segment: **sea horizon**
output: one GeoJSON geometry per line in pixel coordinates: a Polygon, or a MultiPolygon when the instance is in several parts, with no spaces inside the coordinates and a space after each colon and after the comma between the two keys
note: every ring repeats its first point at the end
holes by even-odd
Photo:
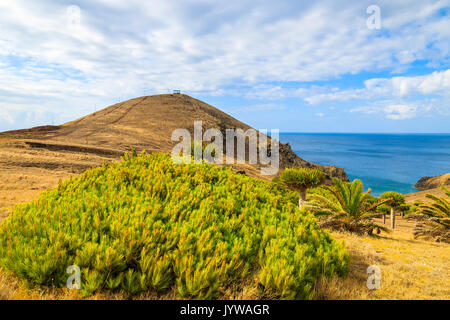
{"type": "Polygon", "coordinates": [[[419,179],[425,176],[436,176],[450,172],[450,133],[353,133],[305,132],[280,132],[280,141],[291,145],[292,150],[300,157],[308,161],[321,165],[333,165],[339,167],[343,167],[350,181],[360,179],[363,183],[365,191],[370,187],[373,195],[378,196],[383,192],[392,190],[405,194],[420,191],[413,186],[419,179]]]}

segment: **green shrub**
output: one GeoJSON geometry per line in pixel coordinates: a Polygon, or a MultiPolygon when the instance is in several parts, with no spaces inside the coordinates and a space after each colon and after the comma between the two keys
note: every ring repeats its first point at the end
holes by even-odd
{"type": "Polygon", "coordinates": [[[322,171],[318,169],[298,168],[289,168],[284,170],[281,176],[281,180],[289,187],[295,190],[311,188],[317,186],[322,183],[324,179],[324,175],[322,171]]]}
{"type": "Polygon", "coordinates": [[[384,200],[387,205],[394,208],[394,209],[399,208],[404,204],[405,204],[405,201],[404,196],[400,193],[393,191],[387,191],[382,194],[381,195],[379,199],[383,201],[384,200]]]}
{"type": "Polygon", "coordinates": [[[442,242],[450,243],[450,190],[441,185],[441,189],[445,192],[444,196],[440,197],[430,194],[426,194],[426,197],[431,201],[421,204],[417,207],[413,206],[414,211],[421,216],[426,217],[426,219],[420,219],[420,217],[412,217],[413,220],[418,218],[419,222],[416,225],[414,233],[415,238],[428,237],[436,240],[442,242]]]}
{"type": "Polygon", "coordinates": [[[318,169],[300,168],[289,168],[284,170],[282,174],[280,179],[287,187],[300,193],[299,202],[299,206],[300,210],[301,210],[306,200],[306,189],[316,187],[323,183],[325,177],[322,171],[318,169]]]}
{"type": "Polygon", "coordinates": [[[13,271],[31,284],[60,287],[65,286],[67,279],[66,268],[71,265],[78,265],[82,272],[81,287],[84,294],[89,295],[100,290],[125,291],[131,295],[150,290],[160,292],[173,289],[182,297],[209,299],[218,297],[223,289],[249,276],[258,280],[263,293],[281,298],[309,298],[315,280],[321,276],[343,275],[347,270],[348,256],[341,243],[337,243],[324,231],[320,230],[312,214],[299,215],[296,205],[291,202],[293,193],[276,185],[234,173],[231,169],[208,164],[192,165],[175,165],[168,154],[140,155],[127,155],[119,163],[105,164],[101,167],[88,170],[79,177],[66,180],[31,203],[18,206],[0,227],[0,266],[13,271]]]}
{"type": "Polygon", "coordinates": [[[380,197],[380,201],[384,203],[390,207],[391,209],[391,228],[394,229],[396,224],[395,222],[396,220],[396,212],[402,212],[402,214],[409,209],[405,203],[405,201],[404,196],[400,193],[393,191],[388,191],[383,193],[380,197]]]}
{"type": "Polygon", "coordinates": [[[408,204],[404,203],[404,204],[399,205],[398,209],[399,213],[400,211],[403,217],[404,215],[410,213],[411,208],[412,206],[408,204]]]}
{"type": "Polygon", "coordinates": [[[376,208],[376,211],[381,213],[385,215],[390,213],[390,207],[388,205],[384,204],[381,205],[376,208]]]}
{"type": "Polygon", "coordinates": [[[214,143],[209,143],[193,140],[195,141],[191,141],[190,148],[190,155],[195,159],[202,159],[203,155],[205,151],[213,157],[215,157],[218,146],[214,143]]]}
{"type": "Polygon", "coordinates": [[[347,231],[359,234],[373,234],[374,229],[378,232],[383,231],[388,231],[386,228],[373,222],[373,218],[378,217],[379,213],[375,212],[377,208],[380,208],[384,202],[380,202],[374,197],[370,196],[371,191],[370,187],[365,193],[361,180],[356,179],[351,183],[341,181],[337,178],[333,178],[334,186],[325,188],[310,195],[310,199],[305,208],[311,210],[316,216],[326,216],[321,223],[322,227],[328,228],[340,231],[347,231]]]}

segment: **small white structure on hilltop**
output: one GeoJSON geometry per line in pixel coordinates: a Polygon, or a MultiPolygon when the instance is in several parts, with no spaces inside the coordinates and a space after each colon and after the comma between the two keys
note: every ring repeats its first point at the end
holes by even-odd
{"type": "Polygon", "coordinates": [[[181,94],[181,90],[173,90],[173,94],[181,94]]]}

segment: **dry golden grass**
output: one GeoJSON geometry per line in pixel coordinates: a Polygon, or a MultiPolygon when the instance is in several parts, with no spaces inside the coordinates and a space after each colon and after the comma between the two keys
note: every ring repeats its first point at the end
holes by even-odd
{"type": "MultiPolygon", "coordinates": [[[[45,189],[55,187],[59,180],[78,174],[90,167],[100,165],[105,161],[116,161],[121,151],[132,144],[152,151],[167,150],[170,138],[161,138],[170,128],[180,127],[180,122],[172,121],[188,114],[190,118],[186,120],[185,127],[192,126],[192,115],[213,126],[224,121],[246,129],[246,126],[215,109],[208,108],[199,101],[183,100],[183,106],[170,109],[168,114],[166,108],[173,97],[167,97],[167,101],[160,97],[153,99],[130,101],[110,107],[97,113],[65,125],[58,134],[47,141],[38,140],[49,144],[38,147],[30,145],[30,137],[12,138],[7,135],[0,135],[0,223],[11,211],[15,204],[34,199],[45,189]],[[98,132],[98,126],[105,122],[112,121],[109,126],[104,125],[104,130],[98,132]],[[143,123],[139,117],[143,113],[150,114],[143,123]],[[168,116],[165,123],[160,115],[168,116]],[[122,120],[127,120],[125,128],[122,120]],[[139,142],[135,139],[140,136],[139,142]],[[115,121],[121,119],[121,123],[115,121]]],[[[383,234],[378,237],[361,237],[350,234],[333,232],[334,237],[344,241],[351,256],[350,272],[344,279],[338,278],[327,281],[319,281],[315,289],[317,299],[450,299],[450,245],[418,240],[414,240],[412,233],[414,223],[398,217],[398,227],[390,234],[383,234]],[[369,290],[366,286],[367,275],[366,270],[369,265],[377,265],[382,269],[381,290],[369,290]]],[[[12,275],[0,270],[0,299],[82,299],[80,293],[75,290],[43,288],[27,288],[23,281],[12,275]]],[[[262,299],[254,279],[247,279],[243,290],[238,290],[239,286],[226,289],[223,293],[223,298],[234,299],[262,299]]],[[[247,175],[260,178],[258,167],[250,165],[234,165],[234,170],[245,170],[247,175]]],[[[139,299],[177,299],[175,292],[171,291],[161,297],[151,293],[143,294],[139,299]]],[[[89,299],[125,299],[129,297],[121,294],[98,294],[89,299]]],[[[433,189],[408,195],[406,200],[410,203],[424,198],[425,193],[434,193],[433,189]]]]}
{"type": "MultiPolygon", "coordinates": [[[[344,241],[351,256],[350,272],[346,278],[318,282],[316,289],[316,299],[450,299],[450,245],[418,240],[414,240],[412,234],[414,223],[398,217],[398,227],[390,234],[383,234],[379,237],[361,237],[349,234],[333,232],[333,237],[344,241]],[[365,286],[368,276],[366,272],[368,265],[379,265],[382,273],[381,290],[370,290],[365,286]]],[[[117,157],[107,157],[93,153],[72,152],[63,150],[55,151],[31,148],[21,141],[1,139],[0,147],[0,221],[8,215],[15,204],[36,198],[44,189],[55,187],[59,180],[82,172],[86,166],[99,165],[104,161],[113,161],[117,157]]],[[[27,288],[23,282],[14,276],[0,271],[0,299],[81,299],[79,292],[64,289],[36,288],[27,288]]],[[[232,287],[223,292],[223,298],[236,299],[260,299],[261,296],[254,281],[249,281],[242,291],[232,287]]],[[[163,296],[148,293],[139,297],[139,299],[177,299],[176,294],[172,291],[163,296]]],[[[245,170],[248,175],[258,177],[258,171],[255,167],[247,165],[236,165],[234,170],[245,170]]],[[[98,294],[89,299],[126,299],[127,295],[117,294],[98,294]]]]}
{"type": "MultiPolygon", "coordinates": [[[[442,187],[436,187],[438,188],[434,188],[426,190],[413,193],[406,194],[405,196],[405,200],[408,204],[412,204],[416,202],[426,202],[430,200],[426,197],[427,194],[431,194],[438,197],[442,197],[445,196],[445,192],[440,188],[442,187]]],[[[446,187],[449,188],[449,186],[446,187]]]]}
{"type": "MultiPolygon", "coordinates": [[[[332,232],[334,238],[344,241],[351,258],[349,274],[345,277],[318,281],[315,290],[315,299],[351,300],[356,299],[377,299],[390,300],[413,299],[450,299],[450,245],[412,239],[412,232],[413,226],[411,222],[398,217],[398,227],[390,234],[384,234],[374,237],[362,237],[347,233],[332,232]],[[371,275],[366,273],[367,267],[375,264],[381,271],[381,288],[377,290],[369,290],[366,285],[367,278],[371,275]]],[[[83,299],[77,290],[42,288],[27,288],[24,282],[13,275],[0,270],[0,299],[26,300],[60,300],[83,299]]],[[[251,300],[263,298],[258,290],[255,279],[247,279],[241,291],[242,285],[229,288],[223,291],[223,299],[251,300]]],[[[134,299],[177,299],[177,293],[173,290],[161,296],[149,292],[134,299]]],[[[117,300],[130,298],[122,293],[113,294],[97,294],[88,298],[92,300],[103,299],[117,300]]]]}
{"type": "MultiPolygon", "coordinates": [[[[390,234],[383,234],[379,237],[362,237],[341,233],[333,233],[334,238],[344,240],[351,257],[350,272],[346,278],[318,282],[316,290],[316,299],[450,299],[450,245],[418,240],[414,240],[412,234],[414,223],[398,217],[398,227],[390,234]],[[368,276],[366,272],[368,265],[379,265],[382,273],[381,290],[370,290],[365,286],[368,276]]],[[[22,141],[1,139],[0,147],[0,222],[10,213],[15,204],[36,198],[43,190],[56,186],[59,180],[80,173],[88,166],[99,165],[104,161],[114,161],[116,157],[107,157],[93,153],[83,153],[60,150],[56,151],[31,148],[22,141]]],[[[27,288],[22,281],[11,275],[0,271],[0,299],[82,299],[78,292],[65,289],[27,288]]],[[[242,291],[232,287],[223,292],[223,298],[236,299],[260,299],[261,296],[254,281],[249,281],[242,291]]],[[[175,292],[170,292],[163,296],[148,293],[139,297],[139,299],[177,299],[175,292]]],[[[257,167],[246,165],[235,165],[234,170],[245,170],[248,175],[258,177],[257,167]]],[[[126,299],[127,296],[120,294],[100,294],[89,299],[126,299]]]]}
{"type": "MultiPolygon", "coordinates": [[[[387,300],[410,299],[450,299],[450,244],[417,240],[413,239],[412,232],[414,224],[397,216],[397,226],[391,234],[382,234],[376,237],[362,237],[350,234],[332,232],[335,238],[344,240],[347,248],[351,256],[350,271],[347,277],[343,279],[334,279],[327,283],[323,282],[317,287],[318,298],[333,299],[380,299],[387,300]],[[366,272],[369,265],[375,265],[381,268],[381,288],[377,290],[369,290],[366,285],[366,281],[369,276],[366,272]]],[[[387,224],[391,223],[388,219],[387,224]]],[[[381,219],[378,223],[382,223],[381,219]]]]}
{"type": "MultiPolygon", "coordinates": [[[[49,188],[54,188],[61,179],[65,179],[71,175],[77,175],[87,168],[100,165],[105,161],[118,161],[120,152],[108,155],[108,152],[98,151],[90,149],[83,153],[83,148],[88,146],[58,144],[56,150],[51,143],[46,147],[32,147],[27,142],[34,140],[0,137],[0,223],[12,212],[14,205],[35,199],[41,192],[49,188]]],[[[13,274],[0,269],[0,299],[23,300],[53,300],[82,299],[81,294],[75,290],[47,288],[28,288],[26,283],[13,274]]],[[[261,296],[254,281],[249,281],[244,290],[238,290],[237,286],[224,290],[222,298],[227,299],[260,299],[261,296]]],[[[247,175],[255,177],[261,177],[258,167],[254,165],[243,164],[232,166],[235,171],[245,170],[247,175]]],[[[173,290],[161,296],[150,292],[137,297],[137,299],[177,299],[177,293],[173,290]]],[[[119,293],[115,294],[96,294],[88,299],[109,299],[113,300],[130,298],[124,294],[119,293]]],[[[265,176],[267,181],[272,178],[265,176]]]]}
{"type": "Polygon", "coordinates": [[[85,153],[66,151],[53,151],[41,148],[34,148],[29,146],[25,141],[18,139],[9,139],[1,138],[0,143],[0,220],[1,222],[11,211],[14,205],[34,199],[44,190],[55,187],[60,179],[66,178],[70,175],[76,175],[93,166],[100,165],[105,161],[112,161],[116,159],[115,157],[108,157],[92,153],[85,153]]]}
{"type": "MultiPolygon", "coordinates": [[[[87,152],[105,156],[107,154],[117,157],[132,146],[139,151],[144,149],[150,152],[170,152],[177,142],[171,141],[172,134],[175,129],[188,129],[192,138],[194,131],[194,122],[202,120],[203,132],[210,128],[219,129],[225,138],[226,129],[241,129],[245,131],[252,128],[251,127],[216,108],[206,103],[186,95],[181,95],[161,94],[163,95],[146,96],[133,99],[110,106],[99,111],[59,126],[46,126],[28,129],[11,131],[4,133],[0,133],[0,139],[21,140],[25,143],[32,144],[39,149],[46,149],[83,154],[87,152]]],[[[326,181],[331,182],[330,176],[345,180],[348,179],[343,168],[332,166],[319,166],[300,158],[294,153],[289,145],[280,143],[280,166],[284,168],[293,166],[302,167],[321,167],[326,174],[326,181]]],[[[47,159],[49,167],[58,167],[58,159],[47,159]]],[[[84,163],[74,163],[75,168],[81,168],[84,163]]],[[[26,164],[19,162],[23,165],[30,165],[29,161],[26,164]]]]}

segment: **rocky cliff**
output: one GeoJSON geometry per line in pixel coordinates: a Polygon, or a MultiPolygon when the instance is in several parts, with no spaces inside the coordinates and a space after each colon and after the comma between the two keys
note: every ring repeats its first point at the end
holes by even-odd
{"type": "Polygon", "coordinates": [[[442,186],[450,185],[450,173],[448,173],[443,175],[431,177],[426,176],[421,178],[414,186],[418,189],[421,190],[426,190],[436,188],[442,186]]]}

